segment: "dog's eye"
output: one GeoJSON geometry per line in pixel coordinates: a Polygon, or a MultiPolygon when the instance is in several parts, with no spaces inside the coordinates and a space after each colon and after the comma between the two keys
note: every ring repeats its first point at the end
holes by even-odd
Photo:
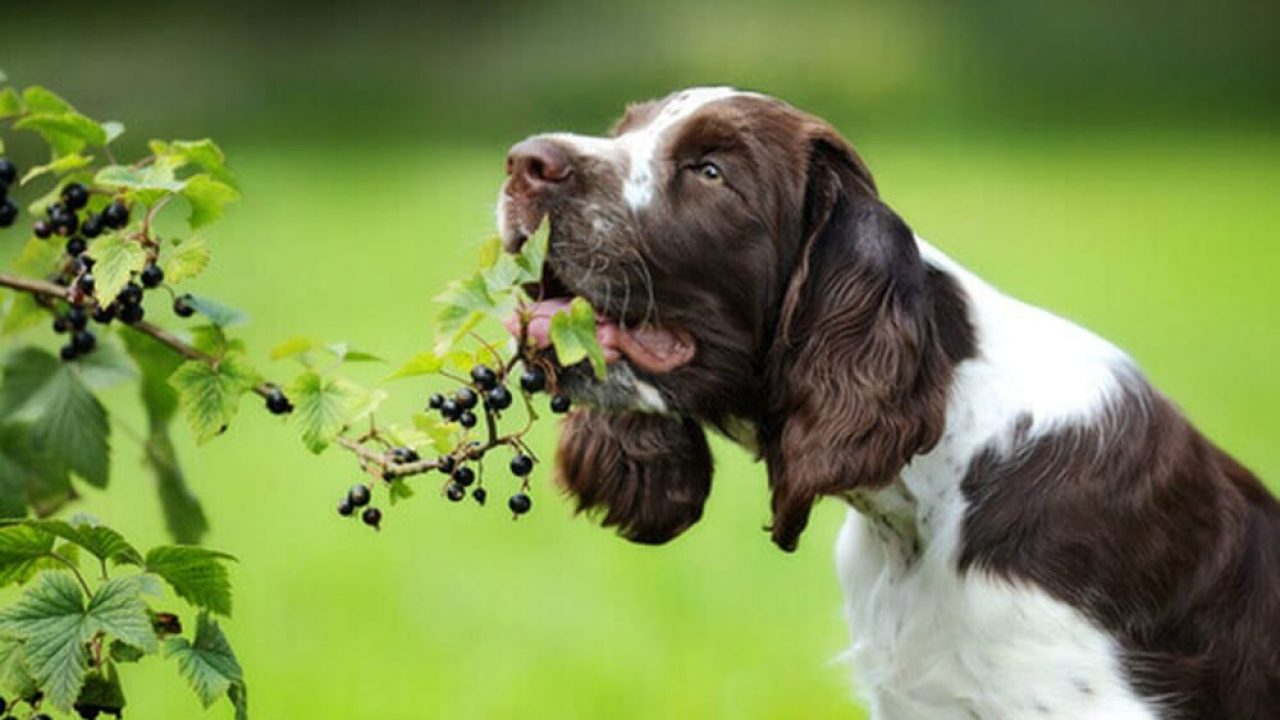
{"type": "Polygon", "coordinates": [[[716,183],[723,182],[723,173],[719,166],[710,162],[704,162],[694,167],[695,172],[703,179],[709,182],[716,183]]]}

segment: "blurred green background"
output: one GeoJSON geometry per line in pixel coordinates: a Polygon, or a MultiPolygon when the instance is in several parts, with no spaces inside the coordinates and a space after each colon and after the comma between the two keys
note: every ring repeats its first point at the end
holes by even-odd
{"type": "MultiPolygon", "coordinates": [[[[584,5],[566,2],[389,3],[265,2],[81,4],[6,3],[0,11],[0,64],[16,83],[55,87],[93,117],[126,121],[134,148],[150,137],[216,137],[226,146],[246,196],[213,238],[215,263],[195,287],[252,313],[246,337],[264,367],[269,346],[294,333],[344,340],[397,361],[429,344],[430,297],[471,263],[476,245],[489,235],[506,146],[525,135],[549,129],[601,132],[626,103],[692,84],[726,83],[776,94],[833,121],[863,151],[888,199],[920,233],[999,286],[1081,322],[1127,348],[1208,434],[1273,483],[1280,477],[1275,408],[1280,406],[1280,293],[1272,279],[1280,263],[1280,3],[1227,0],[1214,3],[1129,2],[790,2],[762,0],[584,5]]],[[[358,474],[346,455],[311,456],[278,420],[247,409],[227,436],[198,449],[181,433],[180,454],[214,524],[208,543],[239,555],[235,616],[228,628],[248,674],[253,713],[257,718],[858,718],[847,669],[835,659],[846,644],[830,550],[843,509],[825,502],[795,556],[776,552],[761,529],[768,519],[764,471],[740,449],[717,443],[717,485],[702,523],[668,548],[634,547],[578,518],[544,481],[535,486],[535,512],[515,524],[497,507],[449,506],[420,481],[418,498],[394,510],[378,535],[334,516],[333,503],[358,474]]],[[[80,505],[147,545],[164,539],[151,487],[127,428],[143,427],[130,388],[111,397],[115,420],[113,488],[80,505]]],[[[203,712],[170,666],[153,661],[127,670],[131,718],[230,717],[229,706],[203,712]]],[[[407,412],[425,398],[427,383],[394,385],[392,409],[407,412]]],[[[549,453],[552,432],[544,427],[537,446],[549,453]]]]}

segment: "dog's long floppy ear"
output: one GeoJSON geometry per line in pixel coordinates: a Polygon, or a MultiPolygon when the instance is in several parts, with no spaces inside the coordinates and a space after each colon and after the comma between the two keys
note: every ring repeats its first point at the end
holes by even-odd
{"type": "Polygon", "coordinates": [[[703,429],[696,421],[686,418],[635,412],[613,412],[591,409],[577,409],[565,420],[557,451],[557,482],[577,498],[579,512],[596,510],[604,527],[616,527],[620,535],[636,543],[662,544],[676,537],[699,519],[711,486],[712,460],[703,429]]]}
{"type": "Polygon", "coordinates": [[[912,456],[935,445],[944,424],[945,386],[951,368],[935,336],[929,278],[908,225],[880,201],[869,172],[852,149],[831,129],[818,129],[811,140],[805,195],[803,230],[790,277],[786,281],[777,328],[767,363],[768,407],[762,427],[763,453],[768,465],[773,498],[772,539],[787,552],[795,549],[814,502],[821,496],[843,494],[858,488],[874,488],[890,483],[912,456]]]}

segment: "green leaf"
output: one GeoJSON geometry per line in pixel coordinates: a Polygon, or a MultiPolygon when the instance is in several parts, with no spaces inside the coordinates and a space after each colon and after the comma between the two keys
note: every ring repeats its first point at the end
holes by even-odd
{"type": "Polygon", "coordinates": [[[107,121],[100,123],[105,135],[105,140],[104,145],[109,144],[120,137],[125,131],[125,126],[121,123],[117,121],[107,121]]]}
{"type": "Polygon", "coordinates": [[[483,270],[491,268],[498,260],[502,255],[502,249],[500,237],[492,236],[480,245],[478,256],[478,265],[479,269],[483,270]]]}
{"type": "Polygon", "coordinates": [[[149,206],[164,196],[182,192],[186,182],[176,179],[172,166],[159,163],[155,163],[141,168],[124,165],[111,165],[101,168],[94,177],[93,184],[123,191],[128,197],[136,202],[149,206]]]}
{"type": "Polygon", "coordinates": [[[88,605],[87,614],[94,632],[101,631],[127,644],[147,652],[156,652],[160,647],[150,619],[137,577],[119,577],[110,579],[99,586],[88,605]]]}
{"type": "Polygon", "coordinates": [[[210,249],[206,241],[201,236],[194,236],[178,243],[174,249],[168,253],[163,265],[166,282],[175,285],[200,274],[207,266],[210,259],[210,249]]]}
{"type": "Polygon", "coordinates": [[[12,87],[6,87],[0,93],[0,120],[10,118],[23,112],[23,107],[22,102],[17,93],[12,87]]]}
{"type": "Polygon", "coordinates": [[[0,518],[20,518],[26,516],[27,506],[26,500],[28,484],[31,480],[31,474],[29,468],[17,458],[9,456],[8,449],[0,444],[0,518]]]}
{"type": "Polygon", "coordinates": [[[444,367],[444,358],[433,351],[427,350],[413,356],[385,379],[391,380],[437,373],[444,367]]]}
{"type": "Polygon", "coordinates": [[[307,370],[296,377],[285,392],[295,405],[293,416],[302,429],[302,438],[305,445],[314,453],[321,453],[344,426],[358,411],[358,405],[369,395],[353,384],[340,378],[327,378],[312,370],[307,370]]]}
{"type": "Polygon", "coordinates": [[[225,616],[231,615],[232,601],[230,580],[224,561],[235,559],[227,554],[195,546],[159,546],[146,553],[145,570],[163,578],[173,589],[178,596],[198,607],[225,616]]]}
{"type": "Polygon", "coordinates": [[[444,422],[434,415],[428,415],[420,413],[413,416],[413,424],[416,429],[428,436],[435,451],[442,454],[451,452],[457,445],[459,434],[455,426],[444,422]]]}
{"type": "Polygon", "coordinates": [[[137,564],[142,563],[142,556],[121,534],[110,528],[92,523],[82,518],[73,518],[72,522],[57,520],[31,520],[24,523],[29,527],[64,539],[86,550],[101,561],[109,560],[137,564]]]}
{"type": "Polygon", "coordinates": [[[69,711],[82,686],[88,663],[85,645],[96,629],[85,612],[83,590],[69,574],[48,572],[43,574],[11,605],[0,612],[0,630],[13,636],[21,642],[26,663],[47,701],[63,711],[69,711]]]}
{"type": "Polygon", "coordinates": [[[106,142],[106,133],[100,125],[89,118],[73,110],[58,112],[48,112],[34,111],[28,99],[29,114],[14,122],[13,128],[30,130],[39,134],[52,149],[55,157],[78,153],[87,146],[103,146],[106,142]]]}
{"type": "Polygon", "coordinates": [[[334,342],[324,347],[337,358],[339,362],[376,362],[381,363],[386,361],[379,356],[363,351],[352,349],[347,342],[334,342]]]}
{"type": "Polygon", "coordinates": [[[239,194],[233,187],[217,180],[207,174],[199,174],[188,179],[181,193],[192,210],[187,222],[193,230],[207,225],[220,219],[224,215],[226,205],[239,199],[239,194]]]}
{"type": "Polygon", "coordinates": [[[270,359],[274,361],[288,358],[303,354],[315,347],[315,343],[308,338],[301,336],[295,336],[279,344],[270,351],[270,359]]]}
{"type": "Polygon", "coordinates": [[[595,312],[588,300],[577,296],[572,301],[568,310],[558,312],[551,317],[550,338],[556,351],[558,360],[566,367],[588,359],[597,377],[603,379],[607,370],[603,353],[596,336],[595,312]]]}
{"type": "Polygon", "coordinates": [[[237,326],[248,322],[248,315],[240,311],[208,298],[192,295],[188,304],[199,313],[209,319],[213,324],[224,328],[237,326]]]}
{"type": "Polygon", "coordinates": [[[10,637],[0,637],[0,685],[10,696],[23,697],[31,697],[38,689],[27,665],[22,650],[22,643],[10,637]]]}
{"type": "Polygon", "coordinates": [[[106,487],[109,461],[108,423],[105,409],[72,368],[46,352],[36,348],[24,348],[8,356],[0,389],[0,417],[9,416],[30,423],[30,437],[35,450],[42,456],[56,460],[96,487],[106,487]]]}
{"type": "Polygon", "coordinates": [[[199,617],[194,641],[189,641],[184,638],[171,638],[165,642],[165,656],[176,658],[181,673],[188,681],[205,707],[210,707],[222,694],[228,694],[237,710],[237,718],[245,717],[245,701],[243,672],[225,636],[215,621],[203,612],[199,617]]]}
{"type": "Polygon", "coordinates": [[[240,397],[251,390],[259,382],[259,375],[235,355],[228,355],[219,362],[216,370],[211,364],[198,360],[188,361],[179,366],[169,378],[169,382],[177,391],[184,414],[199,443],[203,443],[224,431],[238,410],[240,397]]]}
{"type": "Polygon", "coordinates": [[[389,500],[391,506],[395,506],[400,502],[408,499],[412,497],[414,493],[409,483],[401,481],[390,483],[389,490],[389,500]]]}
{"type": "Polygon", "coordinates": [[[198,165],[215,179],[234,188],[236,184],[230,172],[225,168],[225,153],[211,139],[205,139],[194,141],[183,141],[179,140],[167,143],[153,140],[149,146],[154,155],[176,159],[179,166],[190,164],[198,165]]]}
{"type": "Polygon", "coordinates": [[[0,528],[0,586],[27,581],[38,570],[53,549],[55,539],[52,535],[24,525],[8,525],[0,528]]]}
{"type": "Polygon", "coordinates": [[[77,359],[75,367],[81,378],[91,389],[100,391],[136,379],[138,375],[137,366],[110,336],[100,336],[95,351],[77,359]]]}
{"type": "Polygon", "coordinates": [[[171,440],[170,423],[178,407],[177,391],[167,381],[183,360],[167,346],[145,334],[128,327],[120,331],[127,350],[142,372],[141,393],[148,420],[148,434],[144,449],[146,462],[154,474],[168,531],[176,542],[197,545],[208,529],[208,523],[198,499],[188,485],[171,440]]]}
{"type": "Polygon", "coordinates": [[[485,277],[478,272],[465,281],[456,281],[437,297],[436,301],[443,305],[436,318],[437,352],[443,354],[456,340],[474,327],[487,314],[496,310],[497,305],[489,292],[485,277]]]}
{"type": "MultiPolygon", "coordinates": [[[[120,711],[125,707],[126,702],[114,663],[106,662],[106,672],[105,676],[96,672],[91,672],[87,675],[85,683],[77,699],[76,704],[81,705],[88,705],[102,710],[104,714],[121,715],[120,711]]],[[[119,641],[111,643],[111,653],[112,657],[119,641]]],[[[128,647],[120,643],[119,647],[128,647]]]]}
{"type": "Polygon", "coordinates": [[[8,471],[18,470],[18,476],[5,478],[6,488],[12,487],[14,495],[5,495],[5,510],[9,517],[25,517],[28,502],[38,515],[47,515],[57,510],[71,498],[71,487],[69,471],[60,459],[43,457],[33,447],[28,426],[16,424],[0,425],[0,452],[10,464],[8,471]],[[24,483],[25,487],[19,489],[18,483],[24,483]]]}
{"type": "Polygon", "coordinates": [[[23,98],[28,111],[35,113],[61,113],[73,110],[72,106],[56,94],[41,86],[30,86],[23,91],[23,98]]]}
{"type": "MultiPolygon", "coordinates": [[[[20,180],[20,185],[25,185],[35,179],[47,174],[53,174],[58,175],[80,169],[88,165],[93,161],[93,157],[84,155],[79,152],[75,152],[55,159],[43,165],[34,166],[27,171],[20,180]]],[[[43,212],[47,203],[38,201],[28,208],[34,213],[43,212]]]]}
{"type": "Polygon", "coordinates": [[[147,261],[147,254],[141,244],[116,233],[99,236],[91,242],[87,251],[89,255],[96,263],[93,270],[96,281],[96,296],[100,302],[107,304],[113,301],[130,280],[133,274],[142,270],[147,261]]]}
{"type": "Polygon", "coordinates": [[[118,663],[132,663],[140,661],[147,654],[140,649],[134,647],[118,640],[113,640],[109,646],[109,655],[112,660],[118,663]]]}
{"type": "Polygon", "coordinates": [[[541,280],[549,241],[550,227],[549,223],[544,220],[534,234],[528,238],[522,247],[516,260],[525,274],[517,282],[537,282],[541,280]]]}

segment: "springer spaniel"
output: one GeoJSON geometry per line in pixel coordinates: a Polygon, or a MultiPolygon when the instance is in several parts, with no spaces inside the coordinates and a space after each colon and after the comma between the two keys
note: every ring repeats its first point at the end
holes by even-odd
{"type": "Polygon", "coordinates": [[[764,457],[772,491],[772,538],[783,550],[794,551],[815,500],[835,495],[851,507],[836,548],[854,661],[872,716],[878,720],[1280,719],[1280,505],[1252,474],[1195,430],[1120,349],[1061,318],[1003,295],[920,238],[882,200],[860,156],[827,124],[769,96],[703,87],[630,107],[609,138],[547,133],[514,146],[497,214],[505,247],[514,252],[546,216],[551,228],[547,266],[529,330],[545,346],[548,316],[575,294],[590,298],[601,315],[599,337],[612,365],[603,383],[578,366],[560,380],[585,406],[567,419],[558,452],[559,480],[588,509],[633,542],[664,543],[698,520],[710,489],[712,463],[702,426],[715,428],[764,457]]]}

